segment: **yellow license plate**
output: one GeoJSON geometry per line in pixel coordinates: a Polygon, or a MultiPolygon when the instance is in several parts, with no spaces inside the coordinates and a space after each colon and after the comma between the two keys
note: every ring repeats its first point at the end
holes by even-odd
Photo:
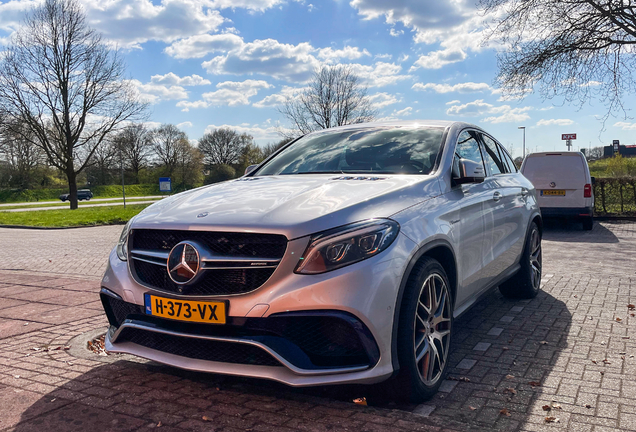
{"type": "Polygon", "coordinates": [[[182,321],[215,324],[226,324],[227,308],[227,302],[221,302],[199,301],[176,299],[161,297],[149,294],[145,294],[145,311],[147,315],[182,321]]]}
{"type": "Polygon", "coordinates": [[[542,190],[541,193],[542,196],[564,196],[566,195],[566,191],[564,190],[542,190]]]}

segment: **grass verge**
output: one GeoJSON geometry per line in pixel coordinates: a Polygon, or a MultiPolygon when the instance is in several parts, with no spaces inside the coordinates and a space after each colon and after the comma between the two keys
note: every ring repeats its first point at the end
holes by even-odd
{"type": "MultiPolygon", "coordinates": [[[[54,207],[58,207],[61,209],[65,209],[70,207],[70,203],[60,201],[59,203],[51,204],[46,204],[30,203],[26,205],[22,203],[14,205],[4,205],[0,206],[0,212],[7,210],[16,209],[21,209],[54,207]]],[[[78,206],[81,208],[88,205],[101,204],[118,204],[123,205],[123,200],[117,200],[105,202],[90,200],[91,201],[84,201],[78,202],[78,206]]],[[[157,198],[143,198],[127,197],[125,202],[146,202],[157,201],[157,198]]]]}
{"type": "Polygon", "coordinates": [[[42,227],[74,227],[119,224],[124,224],[148,205],[129,205],[124,210],[123,206],[78,208],[80,209],[72,211],[66,209],[62,210],[53,210],[29,212],[0,212],[0,225],[12,225],[42,227]]]}

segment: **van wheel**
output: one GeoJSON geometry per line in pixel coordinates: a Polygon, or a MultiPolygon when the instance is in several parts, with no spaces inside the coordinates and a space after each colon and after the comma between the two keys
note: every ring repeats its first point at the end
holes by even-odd
{"type": "Polygon", "coordinates": [[[393,399],[417,403],[429,399],[436,394],[446,374],[449,361],[451,335],[453,320],[452,307],[453,303],[448,278],[444,269],[438,261],[429,257],[425,257],[416,264],[406,285],[399,316],[397,342],[397,350],[400,369],[397,375],[384,385],[384,390],[388,390],[385,395],[393,399]]]}
{"type": "Polygon", "coordinates": [[[519,271],[509,279],[500,285],[499,289],[503,296],[509,298],[521,298],[528,299],[536,297],[539,291],[540,287],[542,271],[542,259],[541,234],[536,223],[533,221],[528,232],[523,253],[520,263],[521,267],[519,271]]]}
{"type": "Polygon", "coordinates": [[[582,220],[583,228],[585,230],[592,230],[593,228],[593,217],[589,217],[582,220]]]}

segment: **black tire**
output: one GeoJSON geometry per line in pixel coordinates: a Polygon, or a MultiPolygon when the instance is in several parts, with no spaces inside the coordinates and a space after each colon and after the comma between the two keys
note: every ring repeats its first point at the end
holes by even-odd
{"type": "Polygon", "coordinates": [[[526,236],[524,251],[520,260],[521,267],[519,271],[509,279],[500,285],[499,289],[503,296],[509,298],[515,298],[530,299],[536,297],[540,289],[542,266],[541,232],[535,222],[532,222],[526,236]]]}
{"type": "Polygon", "coordinates": [[[417,403],[427,400],[434,396],[446,375],[449,362],[450,346],[453,321],[453,301],[449,281],[444,269],[438,261],[425,256],[414,267],[406,285],[399,316],[397,341],[397,351],[400,371],[383,386],[387,396],[395,400],[417,403]]]}
{"type": "Polygon", "coordinates": [[[594,222],[593,221],[593,217],[587,217],[589,218],[584,218],[582,221],[584,231],[585,230],[592,230],[594,222]]]}

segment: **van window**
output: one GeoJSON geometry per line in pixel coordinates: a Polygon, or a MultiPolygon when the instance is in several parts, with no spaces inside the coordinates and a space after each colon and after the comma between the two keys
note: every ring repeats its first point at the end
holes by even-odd
{"type": "Polygon", "coordinates": [[[555,153],[545,155],[529,156],[525,162],[522,173],[536,186],[543,187],[551,182],[555,182],[562,187],[568,187],[579,188],[586,183],[587,179],[586,171],[581,156],[576,154],[563,154],[555,153]]]}

